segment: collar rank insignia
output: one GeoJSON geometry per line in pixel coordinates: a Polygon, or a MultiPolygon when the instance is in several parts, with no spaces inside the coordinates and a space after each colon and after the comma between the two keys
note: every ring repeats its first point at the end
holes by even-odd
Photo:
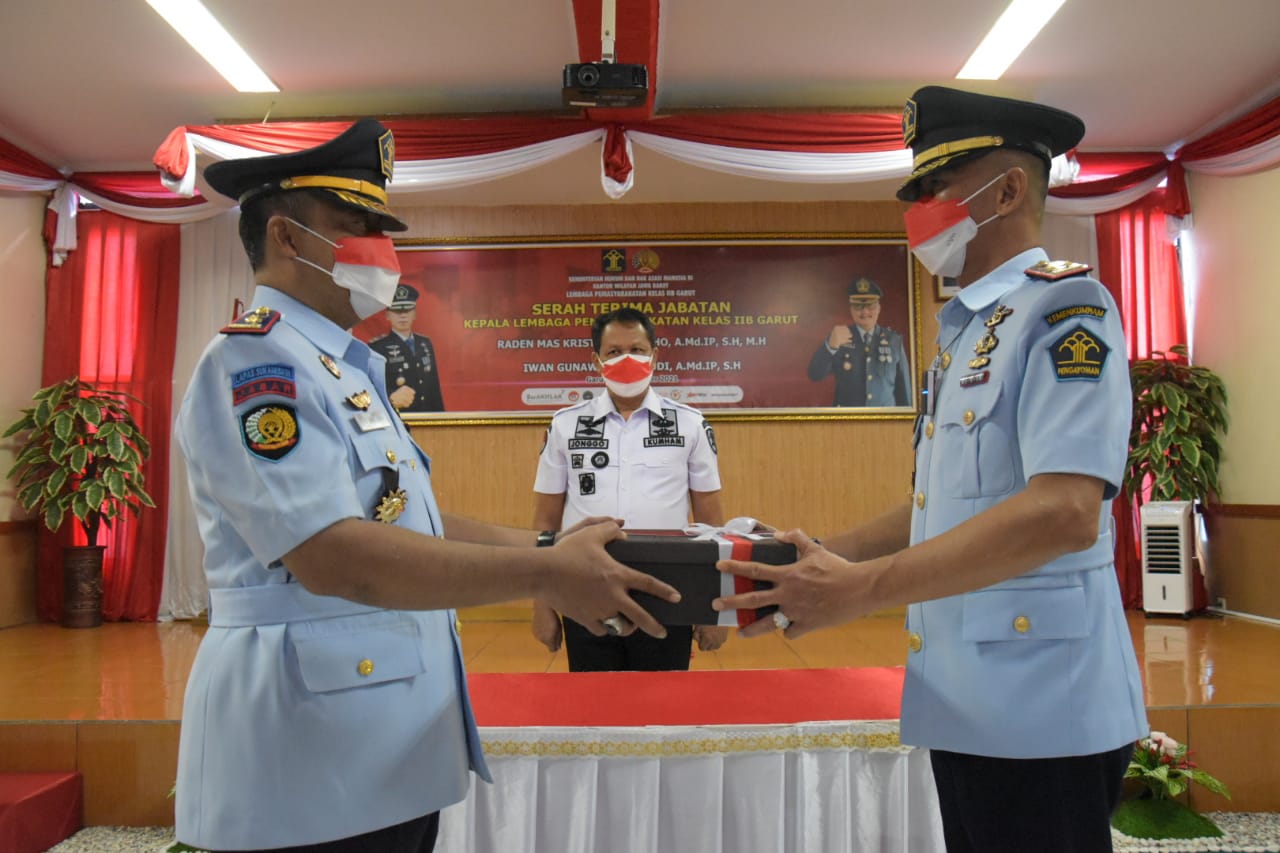
{"type": "Polygon", "coordinates": [[[367,389],[348,396],[345,401],[358,410],[364,411],[369,409],[371,402],[371,396],[367,389]]]}
{"type": "Polygon", "coordinates": [[[326,369],[336,378],[341,378],[341,371],[338,365],[334,359],[325,353],[320,353],[319,359],[326,369]]]}
{"type": "Polygon", "coordinates": [[[387,524],[393,524],[407,508],[407,492],[403,489],[398,488],[387,491],[375,509],[375,516],[377,520],[387,524]]]}
{"type": "Polygon", "coordinates": [[[266,335],[282,316],[279,312],[264,306],[259,306],[244,314],[220,330],[221,334],[249,334],[266,335]]]}
{"type": "Polygon", "coordinates": [[[1068,261],[1050,261],[1041,261],[1024,271],[1026,275],[1035,278],[1051,281],[1057,281],[1062,279],[1084,274],[1092,270],[1091,266],[1087,264],[1068,261]]]}

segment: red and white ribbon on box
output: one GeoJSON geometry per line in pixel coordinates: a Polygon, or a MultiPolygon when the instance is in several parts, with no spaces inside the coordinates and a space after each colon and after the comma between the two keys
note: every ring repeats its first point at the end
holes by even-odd
{"type": "MultiPolygon", "coordinates": [[[[759,526],[756,519],[748,517],[737,517],[720,527],[699,523],[684,528],[684,532],[697,541],[713,541],[719,546],[719,560],[729,559],[743,561],[752,561],[754,543],[772,537],[752,533],[759,526]]],[[[754,591],[758,588],[752,579],[723,572],[720,579],[720,593],[722,597],[754,591]]],[[[717,626],[744,627],[762,618],[754,608],[719,612],[717,626]]]]}

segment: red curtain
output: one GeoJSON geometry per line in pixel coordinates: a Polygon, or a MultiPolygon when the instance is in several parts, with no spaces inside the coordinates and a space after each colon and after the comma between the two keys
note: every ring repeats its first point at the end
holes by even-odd
{"type": "MultiPolygon", "coordinates": [[[[130,406],[152,450],[143,467],[145,486],[158,507],[143,510],[138,519],[128,512],[99,533],[99,544],[106,546],[103,574],[103,616],[108,621],[156,619],[162,585],[166,530],[172,386],[178,296],[180,226],[145,223],[99,210],[77,216],[78,248],[62,267],[48,269],[42,384],[50,384],[76,375],[105,389],[127,392],[144,402],[130,406]]],[[[61,616],[61,547],[73,544],[88,544],[79,524],[66,524],[56,535],[42,529],[39,551],[38,613],[41,619],[55,621],[61,616]]]]}
{"type": "MultiPolygon", "coordinates": [[[[1130,362],[1187,341],[1182,284],[1176,248],[1168,231],[1169,218],[1165,211],[1167,200],[1162,189],[1123,209],[1095,215],[1099,262],[1099,275],[1119,305],[1127,341],[1127,356],[1130,362]]],[[[1113,517],[1116,523],[1116,568],[1125,607],[1142,608],[1142,582],[1138,511],[1142,501],[1139,497],[1130,502],[1118,497],[1113,503],[1113,517]]]]}

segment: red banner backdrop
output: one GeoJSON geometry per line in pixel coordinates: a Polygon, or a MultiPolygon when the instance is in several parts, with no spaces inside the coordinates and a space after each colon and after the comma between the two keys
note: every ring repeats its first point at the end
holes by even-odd
{"type": "MultiPolygon", "coordinates": [[[[835,325],[849,324],[848,285],[858,277],[872,278],[883,292],[879,325],[900,333],[913,377],[918,375],[916,292],[904,239],[863,239],[744,241],[676,241],[401,247],[402,280],[420,291],[413,330],[431,338],[448,414],[546,414],[604,390],[592,361],[591,324],[596,317],[625,305],[644,311],[655,323],[659,351],[653,386],[662,394],[700,408],[724,410],[832,409],[833,379],[811,382],[807,375],[808,362],[835,325]]],[[[368,341],[389,332],[386,315],[377,315],[356,328],[356,335],[368,341]]],[[[887,415],[913,413],[910,405],[874,410],[887,415]]]]}

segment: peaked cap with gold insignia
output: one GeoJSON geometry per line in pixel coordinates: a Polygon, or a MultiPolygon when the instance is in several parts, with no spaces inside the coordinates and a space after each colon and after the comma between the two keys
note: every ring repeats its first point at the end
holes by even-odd
{"type": "Polygon", "coordinates": [[[374,119],[360,119],[336,137],[318,146],[293,153],[222,161],[210,165],[204,172],[205,179],[214,190],[237,201],[241,206],[265,195],[293,190],[313,188],[327,191],[341,204],[378,214],[383,231],[405,231],[408,227],[387,208],[386,182],[392,178],[394,166],[394,138],[391,131],[374,119]]]}
{"type": "Polygon", "coordinates": [[[1037,155],[1049,166],[1051,159],[1077,146],[1086,131],[1083,121],[1071,113],[1041,104],[968,92],[939,86],[927,86],[917,90],[907,102],[903,112],[903,138],[913,153],[913,172],[896,194],[901,201],[915,201],[919,196],[919,182],[925,176],[941,168],[958,165],[965,158],[999,148],[1012,148],[1037,155]]]}

